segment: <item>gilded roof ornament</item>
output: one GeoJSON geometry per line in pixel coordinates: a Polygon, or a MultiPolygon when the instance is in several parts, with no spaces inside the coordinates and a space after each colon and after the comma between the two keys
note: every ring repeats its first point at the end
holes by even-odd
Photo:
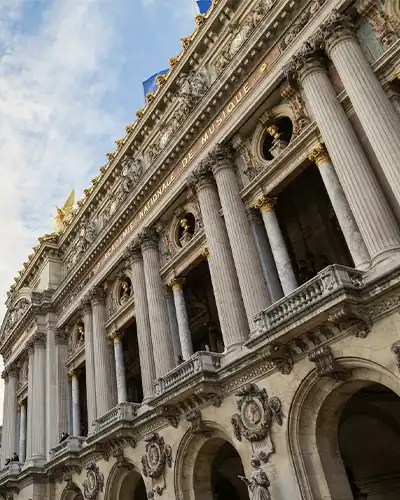
{"type": "Polygon", "coordinates": [[[152,102],[155,98],[155,94],[153,93],[149,93],[146,95],[146,99],[147,103],[148,103],[152,102]]]}
{"type": "Polygon", "coordinates": [[[201,14],[200,14],[195,17],[195,21],[196,25],[200,26],[205,23],[205,22],[207,18],[205,15],[201,14]]]}
{"type": "Polygon", "coordinates": [[[174,68],[178,63],[179,59],[177,56],[173,56],[175,57],[171,57],[168,62],[170,67],[170,68],[174,68]]]}
{"type": "Polygon", "coordinates": [[[125,143],[126,138],[124,138],[126,137],[122,138],[118,140],[115,141],[116,145],[117,145],[118,149],[125,143]]]}
{"type": "Polygon", "coordinates": [[[138,110],[136,113],[137,120],[141,120],[143,117],[145,113],[145,108],[141,108],[143,109],[138,110]]]}
{"type": "Polygon", "coordinates": [[[110,152],[106,154],[106,156],[110,162],[115,158],[115,152],[110,152]]]}
{"type": "Polygon", "coordinates": [[[100,171],[102,175],[107,169],[109,164],[107,163],[100,167],[100,171]]]}
{"type": "Polygon", "coordinates": [[[167,80],[167,75],[158,75],[156,79],[156,84],[159,86],[157,87],[162,87],[165,83],[167,80]]]}
{"type": "Polygon", "coordinates": [[[53,218],[54,234],[61,234],[65,230],[66,224],[70,222],[74,214],[75,192],[76,191],[72,190],[62,208],[56,207],[57,211],[57,215],[53,218]]]}
{"type": "Polygon", "coordinates": [[[135,121],[134,123],[131,124],[126,126],[125,129],[127,134],[128,134],[132,133],[134,128],[136,125],[135,121]]]}
{"type": "Polygon", "coordinates": [[[192,40],[192,35],[189,35],[189,36],[182,38],[181,39],[182,44],[184,49],[186,50],[189,46],[192,40]]]}

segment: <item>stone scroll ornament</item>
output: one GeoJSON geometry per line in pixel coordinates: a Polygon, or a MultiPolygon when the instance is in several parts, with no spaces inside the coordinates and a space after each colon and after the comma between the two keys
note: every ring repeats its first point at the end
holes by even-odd
{"type": "Polygon", "coordinates": [[[235,393],[238,398],[237,406],[239,413],[232,416],[231,421],[236,438],[241,442],[242,436],[251,443],[254,456],[258,457],[262,462],[267,463],[270,457],[275,451],[275,447],[271,435],[271,428],[274,421],[281,425],[283,418],[280,399],[276,397],[269,398],[265,389],[260,389],[256,384],[250,383],[235,393]]]}
{"type": "Polygon", "coordinates": [[[161,495],[166,487],[165,476],[165,469],[172,466],[172,450],[170,446],[165,444],[164,438],[156,433],[152,433],[145,441],[147,442],[146,447],[146,454],[141,458],[144,476],[152,479],[153,486],[152,491],[160,495],[161,495]]]}
{"type": "Polygon", "coordinates": [[[104,475],[99,471],[99,467],[94,463],[90,463],[86,468],[87,473],[87,477],[83,483],[84,497],[89,500],[97,500],[99,496],[99,493],[103,492],[104,484],[104,475]]]}

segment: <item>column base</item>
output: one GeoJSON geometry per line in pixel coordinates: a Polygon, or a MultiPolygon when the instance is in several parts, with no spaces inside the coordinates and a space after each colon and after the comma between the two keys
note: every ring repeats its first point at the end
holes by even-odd
{"type": "Polygon", "coordinates": [[[388,273],[396,268],[400,267],[400,249],[396,249],[384,253],[373,259],[372,264],[365,273],[364,278],[366,283],[370,282],[388,273]]]}
{"type": "Polygon", "coordinates": [[[39,468],[43,468],[45,465],[47,461],[45,457],[41,456],[37,457],[33,457],[25,461],[24,466],[24,468],[28,468],[32,467],[39,468]]]}
{"type": "Polygon", "coordinates": [[[223,353],[224,357],[221,360],[222,365],[225,366],[247,354],[249,350],[244,344],[244,342],[236,344],[235,344],[231,346],[226,350],[223,353]]]}

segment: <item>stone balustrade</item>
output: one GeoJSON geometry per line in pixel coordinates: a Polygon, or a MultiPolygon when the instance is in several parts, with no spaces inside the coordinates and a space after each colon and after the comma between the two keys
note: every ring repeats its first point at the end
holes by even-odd
{"type": "Polygon", "coordinates": [[[363,284],[362,275],[362,271],[335,264],[327,267],[321,271],[313,278],[257,315],[255,320],[258,327],[257,334],[265,334],[271,331],[304,312],[320,305],[325,301],[332,299],[336,295],[343,291],[354,292],[358,290],[363,284]]]}
{"type": "Polygon", "coordinates": [[[157,396],[161,395],[185,383],[194,376],[202,372],[205,373],[216,373],[221,363],[221,354],[208,351],[199,351],[192,355],[190,359],[179,365],[165,375],[156,381],[156,392],[157,396]]]}
{"type": "Polygon", "coordinates": [[[92,433],[96,434],[113,425],[116,423],[124,421],[130,422],[134,420],[137,414],[137,410],[142,406],[137,403],[126,402],[122,402],[93,422],[92,429],[92,433]]]}
{"type": "Polygon", "coordinates": [[[70,436],[65,440],[58,444],[50,450],[50,460],[54,460],[66,453],[78,453],[82,447],[82,446],[86,439],[85,437],[75,436],[70,436]]]}
{"type": "Polygon", "coordinates": [[[0,480],[7,476],[13,476],[18,475],[21,471],[23,464],[24,463],[16,462],[10,462],[8,465],[3,468],[0,472],[0,480]]]}

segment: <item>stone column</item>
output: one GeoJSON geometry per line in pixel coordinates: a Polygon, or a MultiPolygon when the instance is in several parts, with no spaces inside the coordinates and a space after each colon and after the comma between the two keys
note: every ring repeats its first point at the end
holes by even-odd
{"type": "Polygon", "coordinates": [[[127,401],[127,393],[126,382],[125,367],[123,347],[122,341],[123,333],[122,331],[113,331],[110,336],[112,338],[114,347],[115,367],[116,372],[117,400],[118,404],[127,401]]]}
{"type": "Polygon", "coordinates": [[[197,168],[189,181],[189,185],[195,185],[197,191],[209,252],[209,267],[218,314],[226,352],[242,345],[248,339],[249,326],[247,321],[234,262],[224,221],[220,213],[221,207],[210,165],[207,160],[203,160],[197,168]]]}
{"type": "Polygon", "coordinates": [[[327,150],[323,144],[319,144],[309,153],[309,159],[315,162],[319,169],[323,181],[336,215],[344,237],[346,241],[354,262],[355,267],[359,269],[366,269],[370,263],[370,257],[345,195],[336,173],[329,157],[327,150]]]}
{"type": "Polygon", "coordinates": [[[175,367],[171,336],[169,325],[169,320],[166,301],[164,296],[163,285],[160,275],[160,265],[158,245],[159,238],[155,230],[146,227],[139,236],[142,250],[148,307],[150,313],[149,317],[150,321],[152,341],[154,356],[156,375],[157,378],[161,377],[175,367]]]}
{"type": "Polygon", "coordinates": [[[34,344],[32,339],[30,339],[27,344],[28,360],[28,395],[27,418],[27,436],[26,455],[26,459],[30,459],[32,456],[32,440],[33,418],[34,396],[34,344]]]}
{"type": "Polygon", "coordinates": [[[77,370],[70,373],[71,378],[72,400],[72,436],[81,436],[80,423],[80,414],[79,391],[79,380],[77,370]]]}
{"type": "Polygon", "coordinates": [[[134,244],[129,247],[127,254],[127,258],[130,262],[132,275],[131,277],[135,308],[136,324],[140,362],[143,394],[143,403],[147,404],[154,394],[155,369],[149,312],[146,291],[146,286],[143,259],[138,245],[134,244]]]}
{"type": "Polygon", "coordinates": [[[108,340],[105,328],[105,292],[100,286],[92,289],[90,293],[92,306],[93,338],[95,373],[95,385],[96,397],[97,419],[108,412],[113,406],[112,382],[113,376],[110,369],[109,360],[109,351],[108,340]]]}
{"type": "Polygon", "coordinates": [[[20,462],[25,462],[26,452],[26,431],[27,419],[26,406],[24,401],[19,401],[20,413],[20,428],[19,445],[19,449],[18,451],[20,462]]]}
{"type": "Polygon", "coordinates": [[[46,459],[46,409],[45,405],[46,395],[46,337],[44,333],[37,333],[34,338],[34,380],[32,422],[32,434],[31,438],[32,444],[32,455],[31,457],[34,462],[38,462],[38,465],[44,463],[46,459]]]}
{"type": "Polygon", "coordinates": [[[269,294],[272,304],[284,296],[280,280],[271,248],[262,219],[258,211],[252,208],[247,212],[252,231],[255,244],[259,258],[264,278],[269,294]]]}
{"type": "Polygon", "coordinates": [[[254,319],[255,315],[269,306],[270,302],[266,285],[263,278],[262,271],[255,246],[251,230],[240,194],[239,186],[233,160],[233,155],[230,148],[217,145],[208,158],[213,171],[217,186],[231,249],[249,325],[252,332],[255,328],[254,319]]]}
{"type": "Polygon", "coordinates": [[[84,297],[81,304],[82,308],[81,309],[83,318],[84,330],[85,354],[86,387],[87,401],[88,425],[88,434],[91,434],[92,422],[97,419],[96,386],[96,382],[94,354],[93,326],[92,311],[90,295],[84,297]]]}
{"type": "Polygon", "coordinates": [[[179,331],[174,300],[174,297],[171,288],[167,286],[165,288],[165,293],[167,305],[172,342],[175,362],[176,364],[182,353],[181,344],[179,335],[179,331]]]}
{"type": "Polygon", "coordinates": [[[16,365],[12,364],[6,368],[2,376],[5,381],[4,394],[3,417],[2,444],[2,451],[1,455],[2,459],[2,466],[4,466],[6,458],[11,458],[12,454],[18,451],[16,447],[17,439],[17,398],[18,376],[18,371],[16,365]]]}
{"type": "Polygon", "coordinates": [[[298,285],[283,235],[281,231],[277,217],[274,208],[275,208],[276,200],[266,196],[262,196],[253,203],[253,207],[257,209],[261,212],[275,262],[277,271],[279,276],[284,295],[287,295],[296,289],[298,285]]]}
{"type": "Polygon", "coordinates": [[[334,9],[329,17],[320,28],[320,32],[324,40],[327,53],[332,60],[337,70],[364,130],[395,196],[400,206],[400,170],[399,166],[400,150],[400,118],[381,85],[377,77],[368,62],[361,48],[357,38],[355,28],[350,18],[341,14],[334,9]]]}
{"type": "Polygon", "coordinates": [[[389,252],[400,249],[400,234],[392,212],[345,112],[337,98],[324,66],[321,54],[314,48],[313,43],[306,43],[285,69],[286,74],[290,78],[296,77],[302,86],[307,100],[315,118],[352,212],[367,248],[372,259],[383,260],[389,252]]]}
{"type": "Polygon", "coordinates": [[[172,289],[173,293],[180,340],[182,355],[185,360],[189,359],[193,353],[193,347],[185,301],[183,289],[184,280],[177,278],[173,278],[168,282],[168,286],[172,289]]]}

